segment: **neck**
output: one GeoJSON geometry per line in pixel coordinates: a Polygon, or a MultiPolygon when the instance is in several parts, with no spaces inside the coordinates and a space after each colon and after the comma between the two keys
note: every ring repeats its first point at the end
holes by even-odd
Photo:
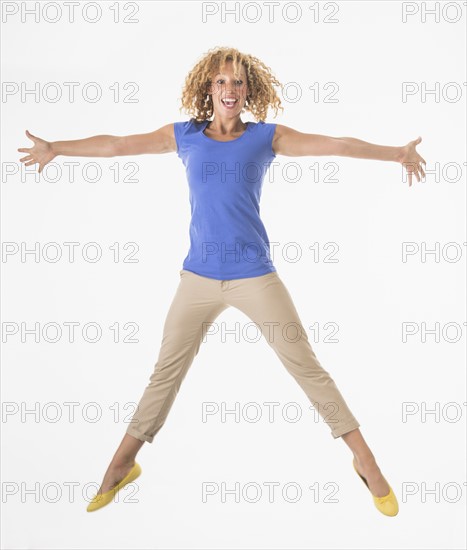
{"type": "Polygon", "coordinates": [[[239,116],[235,118],[228,118],[228,119],[217,116],[215,116],[214,120],[209,122],[207,126],[210,130],[219,134],[225,135],[229,135],[238,133],[242,132],[246,130],[247,124],[242,122],[239,116]]]}

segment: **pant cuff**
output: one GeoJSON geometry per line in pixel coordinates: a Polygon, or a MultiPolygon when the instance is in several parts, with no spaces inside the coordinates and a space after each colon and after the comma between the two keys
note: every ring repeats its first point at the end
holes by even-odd
{"type": "Polygon", "coordinates": [[[334,439],[336,439],[341,436],[355,429],[360,427],[360,426],[359,422],[355,419],[354,419],[350,421],[341,426],[340,426],[334,430],[331,431],[331,434],[334,439]]]}
{"type": "Polygon", "coordinates": [[[130,425],[126,431],[126,433],[142,441],[152,443],[154,438],[154,436],[148,436],[137,431],[135,427],[131,426],[130,425]]]}

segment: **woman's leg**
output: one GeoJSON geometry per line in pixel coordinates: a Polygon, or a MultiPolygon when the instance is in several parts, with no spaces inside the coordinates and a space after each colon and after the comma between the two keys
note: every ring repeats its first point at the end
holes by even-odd
{"type": "Polygon", "coordinates": [[[273,349],[290,374],[294,377],[305,393],[314,407],[329,427],[334,439],[360,426],[350,410],[332,378],[319,362],[311,346],[290,295],[276,271],[263,276],[229,281],[229,289],[225,292],[228,303],[245,313],[260,329],[267,342],[273,349]]]}
{"type": "Polygon", "coordinates": [[[389,492],[389,484],[383,476],[372,452],[363,437],[363,436],[358,428],[342,435],[342,439],[346,443],[353,453],[358,472],[366,478],[370,490],[373,495],[379,497],[386,496],[389,492]]]}
{"type": "Polygon", "coordinates": [[[292,299],[287,289],[277,273],[277,271],[263,276],[229,281],[225,291],[226,301],[243,312],[258,325],[268,343],[274,350],[288,371],[299,384],[315,408],[329,427],[334,438],[342,437],[354,454],[357,468],[362,475],[367,476],[370,489],[375,496],[384,496],[388,494],[389,488],[381,473],[369,448],[358,429],[360,425],[352,413],[332,378],[319,362],[311,346],[292,299]]]}
{"type": "Polygon", "coordinates": [[[103,493],[108,491],[118,484],[129,472],[135,463],[135,458],[137,454],[144,442],[133,437],[127,434],[125,434],[106,471],[101,485],[97,494],[103,493]]]}
{"type": "Polygon", "coordinates": [[[148,385],[142,395],[138,407],[108,468],[101,486],[99,492],[107,492],[122,479],[131,469],[135,462],[135,458],[143,443],[152,441],[165,422],[183,380],[197,353],[209,327],[221,312],[229,307],[222,299],[220,288],[220,281],[198,276],[188,271],[180,270],[180,282],[170,307],[164,324],[162,341],[157,362],[148,385]]]}

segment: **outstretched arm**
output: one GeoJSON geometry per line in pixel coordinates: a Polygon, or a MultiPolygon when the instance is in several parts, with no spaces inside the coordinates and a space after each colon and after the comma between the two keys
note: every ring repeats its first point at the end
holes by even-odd
{"type": "Polygon", "coordinates": [[[174,133],[174,126],[172,122],[152,132],[144,134],[137,134],[125,136],[99,135],[77,140],[49,142],[33,135],[26,129],[26,134],[35,144],[30,148],[19,148],[18,152],[29,153],[19,160],[27,166],[38,163],[40,173],[45,165],[58,155],[71,156],[96,157],[108,157],[143,154],[158,154],[176,151],[176,143],[174,133]]]}
{"type": "Polygon", "coordinates": [[[421,164],[426,164],[425,160],[419,155],[415,148],[421,141],[421,137],[408,143],[404,146],[386,146],[374,144],[350,137],[333,137],[324,135],[303,133],[283,125],[277,124],[272,146],[275,153],[287,156],[339,156],[357,158],[398,162],[406,166],[409,177],[409,185],[412,185],[412,172],[416,175],[418,181],[420,181],[420,173],[424,178],[425,174],[421,164]]]}

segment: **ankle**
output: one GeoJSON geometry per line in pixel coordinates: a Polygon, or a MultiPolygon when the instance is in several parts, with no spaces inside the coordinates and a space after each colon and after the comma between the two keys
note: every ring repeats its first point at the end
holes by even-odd
{"type": "Polygon", "coordinates": [[[111,465],[112,468],[123,468],[127,467],[132,466],[135,464],[135,458],[127,457],[117,457],[112,460],[111,465]]]}
{"type": "Polygon", "coordinates": [[[356,463],[361,466],[369,467],[376,466],[376,461],[374,456],[371,452],[366,452],[361,454],[355,453],[354,455],[356,463]]]}

